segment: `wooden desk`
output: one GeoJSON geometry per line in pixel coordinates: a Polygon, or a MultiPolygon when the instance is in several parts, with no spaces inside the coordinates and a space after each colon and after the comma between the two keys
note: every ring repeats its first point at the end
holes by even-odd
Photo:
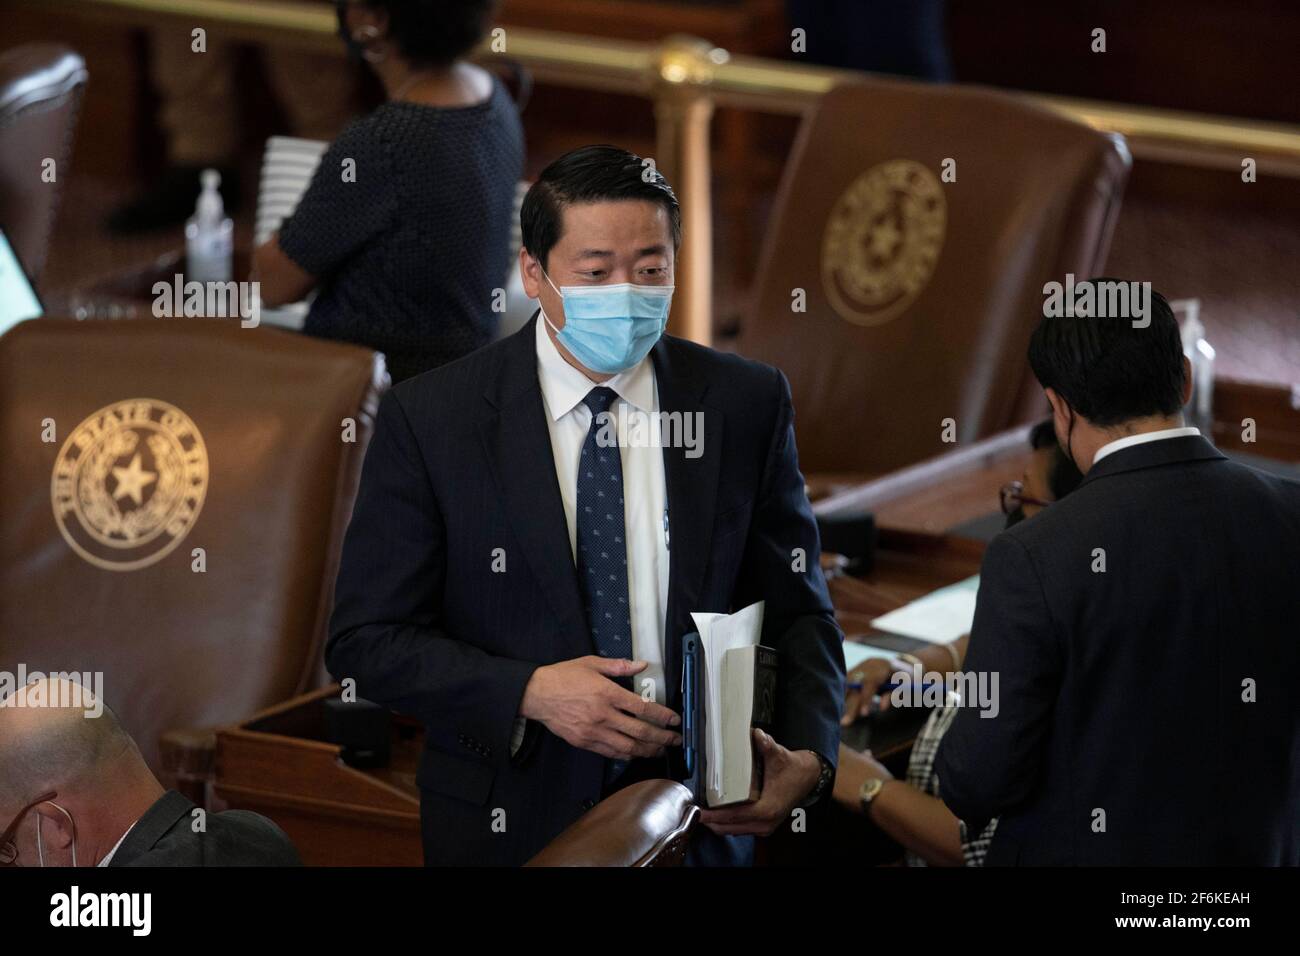
{"type": "MultiPolygon", "coordinates": [[[[883,531],[872,573],[861,577],[842,576],[830,579],[829,585],[836,615],[848,641],[859,641],[899,651],[913,652],[927,645],[923,641],[893,636],[886,639],[872,632],[872,619],[935,590],[978,573],[984,547],[982,542],[951,536],[939,536],[909,532],[883,531]]],[[[856,749],[871,749],[881,760],[896,757],[905,759],[928,711],[896,711],[860,722],[842,733],[845,744],[856,749]]]]}
{"type": "Polygon", "coordinates": [[[418,792],[415,775],[424,735],[422,728],[405,718],[395,717],[392,732],[392,761],[386,769],[362,770],[348,766],[341,758],[341,746],[325,741],[324,700],[339,697],[339,685],[332,685],[270,708],[233,727],[217,731],[215,795],[230,807],[256,811],[278,823],[293,841],[306,865],[347,866],[421,866],[422,862],[418,792]]]}
{"type": "MultiPolygon", "coordinates": [[[[1031,457],[1028,441],[1030,426],[1021,426],[852,487],[839,486],[832,493],[814,501],[814,512],[826,516],[872,512],[886,542],[890,530],[944,536],[959,526],[997,510],[999,488],[1007,482],[1022,477],[1031,457]]],[[[1215,381],[1213,442],[1227,454],[1243,453],[1289,463],[1300,462],[1300,385],[1272,385],[1222,378],[1215,381]],[[1255,422],[1254,441],[1243,441],[1243,421],[1255,422]]],[[[834,475],[828,483],[834,488],[834,475]]]]}

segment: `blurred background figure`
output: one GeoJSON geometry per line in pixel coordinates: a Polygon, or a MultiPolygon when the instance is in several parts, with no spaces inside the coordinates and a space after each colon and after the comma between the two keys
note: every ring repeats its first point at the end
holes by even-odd
{"type": "Polygon", "coordinates": [[[1029,434],[1033,455],[1022,479],[1009,483],[1001,489],[1001,510],[1007,516],[1005,526],[1009,527],[1031,516],[1050,503],[1058,500],[1078,487],[1083,478],[1076,465],[1064,452],[1057,441],[1051,418],[1037,424],[1029,434]]]}
{"type": "Polygon", "coordinates": [[[19,689],[0,703],[0,823],[0,866],[299,866],[298,853],[280,828],[257,813],[235,810],[194,816],[195,804],[177,792],[164,790],[111,710],[85,688],[68,680],[41,678],[19,689]]]}
{"type": "MultiPolygon", "coordinates": [[[[241,46],[208,34],[205,52],[196,52],[190,30],[158,26],[149,33],[150,80],[159,99],[158,121],[165,139],[167,164],[162,174],[137,195],[110,213],[107,226],[115,234],[131,234],[177,226],[193,213],[203,168],[217,168],[222,174],[222,191],[226,207],[233,210],[240,202],[240,172],[237,154],[242,141],[239,98],[241,46]]],[[[357,110],[356,70],[342,67],[336,58],[278,47],[258,49],[266,76],[293,136],[330,141],[357,110]]]]}
{"type": "Polygon", "coordinates": [[[330,147],[294,214],[255,252],[254,265],[264,304],[276,306],[298,301],[315,289],[317,294],[303,329],[308,334],[365,345],[385,353],[394,383],[462,356],[490,342],[498,322],[493,300],[508,274],[514,196],[524,168],[523,134],[516,107],[502,84],[486,71],[463,60],[487,32],[496,4],[491,0],[339,0],[341,36],[352,52],[367,62],[383,84],[388,101],[349,127],[330,147]]]}
{"type": "Polygon", "coordinates": [[[786,0],[787,18],[791,27],[805,29],[807,39],[807,60],[828,66],[895,74],[940,82],[952,82],[953,74],[945,32],[945,0],[786,0]]]}
{"type": "MultiPolygon", "coordinates": [[[[865,816],[904,848],[906,862],[912,866],[982,866],[998,822],[996,817],[978,829],[966,826],[940,799],[940,782],[934,771],[934,762],[940,741],[957,713],[957,702],[949,700],[949,706],[934,708],[919,732],[909,757],[905,779],[896,778],[869,750],[860,752],[841,743],[833,798],[849,812],[865,816]]],[[[1006,528],[1022,522],[1076,489],[1083,476],[1058,443],[1051,418],[1032,428],[1029,439],[1033,452],[1022,479],[1004,485],[999,495],[1006,528]]],[[[897,673],[944,674],[961,671],[970,637],[966,634],[948,645],[930,645],[913,655],[901,655],[899,659],[872,658],[861,663],[850,675],[842,724],[846,726],[892,706],[889,694],[876,694],[897,673]]]]}

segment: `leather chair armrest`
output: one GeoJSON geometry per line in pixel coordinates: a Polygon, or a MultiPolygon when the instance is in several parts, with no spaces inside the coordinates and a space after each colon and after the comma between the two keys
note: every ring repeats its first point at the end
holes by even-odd
{"type": "Polygon", "coordinates": [[[540,866],[559,867],[570,866],[625,867],[678,866],[684,861],[691,831],[699,818],[699,808],[693,804],[691,792],[680,783],[664,779],[640,781],[615,793],[598,803],[524,865],[532,867],[540,866]]]}
{"type": "Polygon", "coordinates": [[[207,807],[209,787],[213,779],[215,768],[216,734],[213,728],[181,728],[164,731],[159,740],[160,756],[163,784],[177,790],[201,807],[207,807]]]}

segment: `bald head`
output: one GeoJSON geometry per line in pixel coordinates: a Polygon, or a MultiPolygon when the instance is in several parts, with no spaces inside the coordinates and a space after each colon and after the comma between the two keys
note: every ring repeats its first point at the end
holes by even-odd
{"type": "Polygon", "coordinates": [[[65,794],[83,793],[93,786],[93,781],[127,762],[146,769],[137,747],[113,714],[88,688],[67,679],[41,678],[23,686],[0,702],[0,808],[17,808],[49,789],[65,794]]]}

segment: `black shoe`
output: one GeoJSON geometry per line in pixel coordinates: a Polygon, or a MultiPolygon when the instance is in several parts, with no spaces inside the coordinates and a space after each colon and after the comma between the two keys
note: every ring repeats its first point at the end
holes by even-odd
{"type": "MultiPolygon", "coordinates": [[[[161,229],[178,227],[193,215],[202,188],[200,176],[205,167],[187,166],[169,167],[154,185],[111,213],[106,220],[106,227],[110,233],[120,235],[138,234],[161,229]]],[[[237,208],[240,196],[238,171],[230,168],[218,168],[222,178],[219,189],[228,215],[237,208]]]]}

